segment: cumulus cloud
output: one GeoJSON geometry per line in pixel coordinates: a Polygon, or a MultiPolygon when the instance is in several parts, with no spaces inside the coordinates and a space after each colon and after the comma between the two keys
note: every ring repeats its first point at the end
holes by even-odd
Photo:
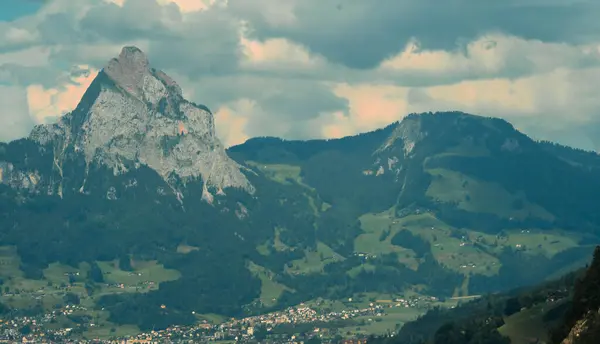
{"type": "Polygon", "coordinates": [[[98,70],[90,70],[88,66],[76,66],[79,67],[71,72],[71,81],[51,88],[45,88],[44,86],[35,84],[27,87],[27,103],[30,116],[38,123],[46,123],[50,121],[55,120],[57,116],[63,115],[75,108],[83,95],[97,74],[98,70]]]}
{"type": "Polygon", "coordinates": [[[600,25],[596,18],[600,5],[597,1],[545,1],[530,0],[484,1],[450,0],[446,1],[426,0],[414,1],[408,0],[354,1],[326,0],[289,0],[270,3],[266,12],[265,0],[229,0],[232,10],[250,18],[255,27],[254,34],[261,39],[280,37],[289,38],[306,46],[311,50],[326,57],[332,61],[356,68],[373,68],[383,60],[397,53],[412,39],[417,39],[425,49],[435,49],[454,50],[462,42],[468,42],[487,32],[498,31],[528,39],[541,40],[547,42],[573,42],[578,43],[595,41],[600,34],[600,25]],[[273,19],[284,13],[286,21],[282,23],[273,19]]]}
{"type": "Polygon", "coordinates": [[[2,104],[2,110],[0,110],[0,141],[11,141],[28,135],[29,130],[33,127],[34,121],[26,114],[28,113],[26,95],[22,88],[9,86],[4,86],[0,85],[0,104],[2,104]]]}
{"type": "Polygon", "coordinates": [[[589,0],[510,0],[498,2],[457,0],[439,1],[382,0],[377,2],[336,0],[135,0],[48,0],[37,13],[9,22],[0,22],[0,84],[14,97],[2,104],[13,127],[31,128],[32,123],[48,121],[74,108],[95,73],[125,45],[136,45],[148,54],[152,65],[167,72],[182,86],[185,96],[212,109],[215,115],[219,135],[227,145],[240,143],[250,137],[266,135],[293,138],[338,137],[381,127],[412,112],[444,110],[457,110],[506,118],[537,138],[560,140],[587,148],[599,142],[574,138],[599,136],[589,128],[600,121],[600,103],[593,86],[600,75],[600,2],[589,0]],[[84,66],[89,73],[73,73],[73,66],[84,66]]]}
{"type": "Polygon", "coordinates": [[[479,37],[465,45],[463,49],[454,51],[438,50],[423,50],[419,42],[414,40],[409,42],[403,51],[383,61],[379,66],[380,70],[391,72],[405,72],[422,75],[427,74],[434,78],[452,77],[456,80],[502,77],[511,78],[531,74],[548,72],[560,68],[580,68],[591,67],[600,65],[600,52],[598,44],[572,45],[561,43],[548,43],[537,40],[528,40],[518,37],[495,33],[490,33],[479,37]]]}
{"type": "MultiPolygon", "coordinates": [[[[178,10],[183,13],[187,13],[200,11],[205,10],[216,4],[218,2],[215,0],[157,0],[158,5],[170,5],[172,4],[178,7],[178,10]]],[[[106,0],[104,2],[113,3],[121,7],[125,5],[126,0],[106,0]]]]}

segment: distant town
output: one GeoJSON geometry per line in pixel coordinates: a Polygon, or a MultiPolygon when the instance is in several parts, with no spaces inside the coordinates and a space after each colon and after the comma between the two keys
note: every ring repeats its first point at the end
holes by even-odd
{"type": "MultiPolygon", "coordinates": [[[[61,316],[86,313],[85,307],[68,305],[43,315],[27,317],[17,317],[10,319],[0,319],[0,343],[54,343],[58,342],[69,343],[165,343],[231,342],[242,343],[250,343],[260,341],[264,343],[300,343],[310,341],[326,343],[339,342],[342,338],[334,335],[336,325],[356,319],[367,322],[375,321],[386,316],[393,308],[410,308],[429,309],[438,301],[435,297],[417,296],[403,299],[373,301],[363,308],[326,312],[321,312],[310,306],[303,304],[280,311],[267,314],[239,319],[233,318],[219,324],[212,324],[207,321],[191,326],[174,326],[161,330],[140,333],[134,336],[124,337],[83,339],[82,334],[89,328],[96,326],[93,322],[83,322],[72,328],[56,328],[57,319],[61,316]]],[[[343,338],[344,343],[363,343],[365,338],[357,335],[350,338],[343,338]]]]}

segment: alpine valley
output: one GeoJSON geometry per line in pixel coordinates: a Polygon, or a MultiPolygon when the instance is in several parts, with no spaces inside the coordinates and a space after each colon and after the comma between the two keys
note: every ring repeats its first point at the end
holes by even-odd
{"type": "Polygon", "coordinates": [[[206,107],[184,99],[177,83],[164,73],[151,67],[145,54],[135,47],[125,47],[97,76],[74,111],[61,117],[56,124],[35,126],[29,137],[0,145],[0,257],[1,301],[6,307],[23,310],[49,310],[64,302],[65,293],[80,298],[96,321],[143,330],[161,329],[173,324],[185,325],[218,316],[235,317],[269,312],[317,299],[346,300],[364,295],[393,297],[408,294],[444,298],[478,295],[536,284],[587,264],[600,235],[600,155],[545,142],[534,141],[504,120],[456,112],[412,114],[380,130],[332,140],[288,141],[276,138],[255,138],[226,150],[215,134],[213,113],[206,107]]]}

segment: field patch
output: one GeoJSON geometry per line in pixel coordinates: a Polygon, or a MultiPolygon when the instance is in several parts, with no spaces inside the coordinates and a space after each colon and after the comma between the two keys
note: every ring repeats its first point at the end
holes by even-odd
{"type": "Polygon", "coordinates": [[[463,236],[457,233],[454,228],[441,221],[428,212],[427,214],[411,215],[398,220],[398,224],[429,242],[431,246],[431,252],[437,261],[441,264],[451,269],[466,275],[470,273],[486,275],[492,275],[497,274],[501,265],[498,259],[475,246],[473,241],[469,239],[469,231],[464,231],[465,235],[463,236]]]}
{"type": "Polygon", "coordinates": [[[512,194],[502,187],[500,184],[480,181],[457,172],[445,169],[428,169],[427,171],[432,177],[432,181],[426,193],[426,195],[440,202],[456,202],[459,208],[470,212],[494,214],[500,217],[517,219],[536,218],[547,220],[553,220],[553,215],[538,205],[529,202],[523,193],[512,194]]]}
{"type": "Polygon", "coordinates": [[[376,268],[374,265],[367,263],[354,267],[346,272],[349,276],[354,277],[358,275],[362,272],[374,272],[376,268]]]}
{"type": "Polygon", "coordinates": [[[399,262],[412,269],[416,270],[419,264],[414,251],[408,248],[392,245],[391,240],[396,233],[400,230],[399,222],[394,218],[392,209],[386,212],[375,214],[365,214],[359,218],[364,233],[358,236],[354,242],[354,249],[357,254],[366,254],[374,256],[393,253],[397,254],[399,262]]]}
{"type": "Polygon", "coordinates": [[[304,258],[290,262],[291,266],[287,268],[287,272],[291,274],[299,274],[322,273],[325,265],[345,259],[343,257],[334,251],[328,246],[321,242],[317,242],[316,250],[306,250],[304,258]]]}
{"type": "Polygon", "coordinates": [[[299,166],[283,164],[266,164],[257,162],[249,161],[245,161],[248,165],[256,168],[262,172],[265,176],[272,180],[282,184],[290,184],[293,182],[306,187],[312,190],[312,188],[304,183],[301,177],[301,167],[299,166]]]}
{"type": "Polygon", "coordinates": [[[450,300],[443,302],[430,300],[429,297],[418,294],[410,291],[407,291],[403,294],[358,293],[349,299],[340,301],[331,302],[318,301],[316,308],[336,311],[347,310],[358,310],[376,306],[381,307],[383,313],[379,316],[374,314],[358,317],[354,319],[357,323],[351,326],[340,328],[340,333],[346,334],[350,333],[350,336],[367,336],[373,334],[379,334],[379,335],[397,332],[403,324],[414,320],[425,313],[433,307],[453,307],[459,303],[455,300],[450,300]],[[398,299],[410,300],[409,305],[400,303],[398,299]]]}
{"type": "Polygon", "coordinates": [[[356,318],[355,320],[361,322],[362,324],[355,326],[343,328],[339,329],[343,333],[349,332],[355,335],[367,336],[372,334],[381,335],[397,332],[404,323],[416,320],[416,319],[427,311],[415,308],[401,308],[399,307],[386,309],[386,313],[379,316],[365,316],[356,318]]]}
{"type": "Polygon", "coordinates": [[[505,318],[505,324],[498,329],[501,334],[510,338],[512,344],[527,344],[535,342],[538,340],[545,343],[548,339],[548,324],[544,323],[543,318],[546,313],[552,309],[562,304],[565,300],[560,300],[553,302],[543,303],[517,313],[505,318]]]}
{"type": "Polygon", "coordinates": [[[158,285],[163,282],[177,280],[181,275],[177,270],[167,269],[161,264],[159,264],[155,261],[137,261],[133,264],[134,268],[133,271],[126,271],[119,269],[117,260],[109,262],[97,262],[104,275],[105,283],[109,286],[103,293],[112,292],[136,292],[141,292],[158,288],[158,285]]]}
{"type": "Polygon", "coordinates": [[[271,271],[263,267],[252,262],[249,262],[248,269],[257,277],[261,280],[261,291],[260,300],[264,306],[269,307],[274,305],[278,302],[276,301],[285,290],[292,291],[289,288],[275,281],[274,280],[275,274],[271,271]]]}
{"type": "Polygon", "coordinates": [[[78,268],[73,267],[58,263],[52,263],[43,271],[45,279],[55,284],[66,284],[73,280],[78,281],[83,281],[86,277],[89,270],[89,264],[85,263],[80,263],[78,268]]]}
{"type": "Polygon", "coordinates": [[[89,310],[81,314],[83,315],[88,315],[92,317],[94,326],[89,326],[83,334],[83,338],[106,340],[115,337],[119,337],[132,336],[140,333],[140,329],[136,326],[132,325],[118,325],[108,321],[109,314],[107,311],[89,310]]]}
{"type": "Polygon", "coordinates": [[[281,233],[287,229],[284,228],[276,227],[274,230],[274,234],[273,239],[270,239],[256,247],[258,253],[265,256],[269,255],[272,249],[278,252],[288,251],[291,248],[285,244],[281,239],[281,233]]]}
{"type": "Polygon", "coordinates": [[[558,230],[552,231],[548,230],[524,229],[522,230],[517,230],[505,231],[505,235],[498,239],[499,244],[516,248],[531,254],[545,255],[550,258],[559,253],[568,249],[579,246],[576,238],[571,234],[562,232],[558,230]]]}

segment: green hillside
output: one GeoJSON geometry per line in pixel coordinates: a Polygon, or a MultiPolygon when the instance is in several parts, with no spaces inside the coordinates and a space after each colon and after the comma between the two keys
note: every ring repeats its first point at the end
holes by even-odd
{"type": "Polygon", "coordinates": [[[600,330],[600,322],[598,318],[598,311],[600,307],[600,293],[598,288],[600,265],[600,247],[596,247],[590,266],[565,275],[558,279],[535,286],[492,295],[487,295],[476,300],[468,302],[451,309],[436,308],[414,321],[408,323],[395,335],[372,337],[369,343],[376,344],[526,344],[534,343],[547,344],[588,344],[597,343],[600,330]]]}
{"type": "Polygon", "coordinates": [[[62,303],[67,292],[75,293],[107,323],[147,330],[197,322],[203,315],[240,316],[263,313],[320,298],[340,301],[362,293],[403,295],[417,290],[420,294],[443,297],[480,295],[536,283],[581,266],[598,240],[600,217],[595,200],[600,192],[600,175],[595,154],[532,141],[503,120],[454,113],[410,115],[401,122],[376,131],[335,140],[287,141],[274,138],[256,138],[228,150],[228,154],[237,161],[256,190],[253,195],[237,189],[211,190],[216,196],[212,204],[202,200],[203,180],[163,179],[144,165],[116,174],[99,163],[87,166],[73,146],[60,153],[67,157],[58,170],[54,162],[56,146],[41,146],[26,138],[0,146],[0,167],[21,171],[31,187],[0,182],[0,219],[2,302],[20,308],[38,310],[62,303]],[[48,192],[46,186],[59,178],[64,195],[48,192]],[[85,182],[87,193],[78,192],[85,182]],[[30,297],[44,293],[42,300],[30,297]]]}

